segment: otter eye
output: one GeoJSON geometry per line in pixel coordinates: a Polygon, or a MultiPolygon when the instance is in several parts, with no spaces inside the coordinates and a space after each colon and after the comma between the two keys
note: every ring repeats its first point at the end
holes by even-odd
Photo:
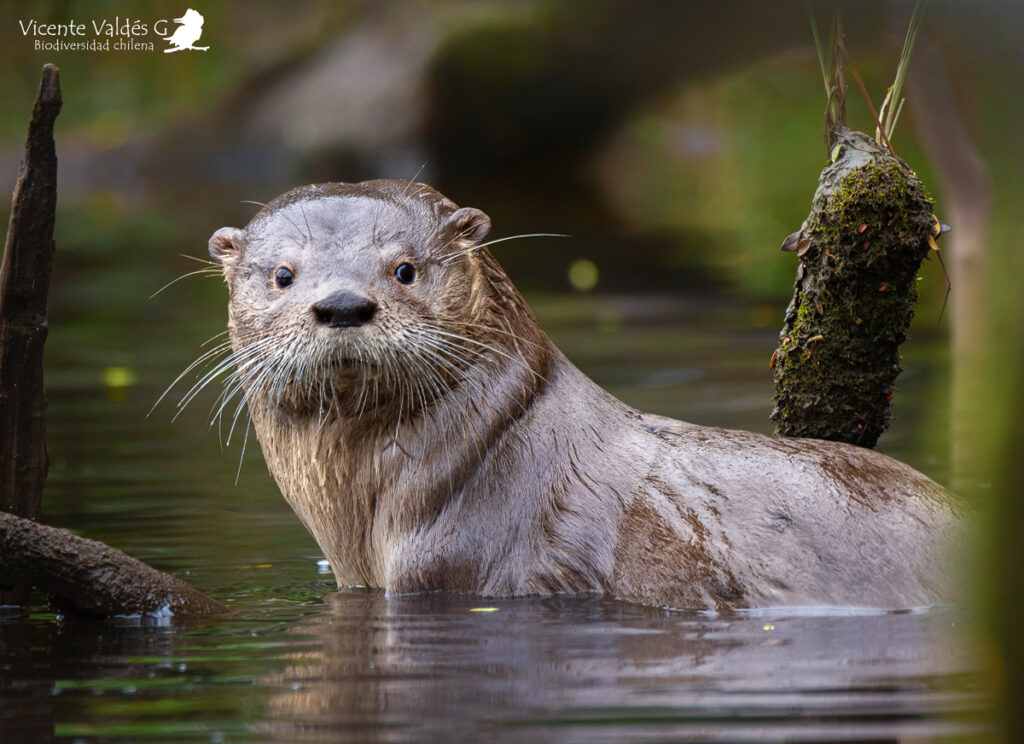
{"type": "Polygon", "coordinates": [[[405,285],[411,284],[414,280],[416,276],[416,271],[414,266],[409,263],[402,263],[397,268],[395,274],[399,282],[405,285]]]}
{"type": "Polygon", "coordinates": [[[282,266],[277,268],[275,272],[275,282],[277,286],[282,289],[286,288],[291,285],[294,279],[294,275],[292,271],[287,268],[282,266]]]}

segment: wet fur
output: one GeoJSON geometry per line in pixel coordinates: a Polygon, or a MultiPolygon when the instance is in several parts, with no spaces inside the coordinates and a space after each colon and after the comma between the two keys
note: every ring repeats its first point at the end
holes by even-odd
{"type": "Polygon", "coordinates": [[[918,472],[876,452],[841,444],[701,427],[635,411],[596,386],[555,348],[483,242],[490,221],[478,210],[462,210],[428,186],[400,181],[296,188],[265,206],[245,230],[221,229],[211,239],[211,254],[222,266],[230,289],[229,330],[237,371],[233,389],[244,396],[269,467],[286,498],[324,551],[340,584],[382,587],[393,593],[446,589],[494,597],[595,591],[654,605],[718,609],[758,605],[821,604],[909,607],[950,600],[951,567],[945,551],[959,523],[947,492],[918,472]],[[357,329],[318,329],[308,304],[340,285],[371,294],[381,307],[371,324],[357,329]],[[399,288],[388,271],[401,252],[416,258],[421,285],[399,288]],[[271,286],[274,267],[283,260],[297,260],[296,285],[305,280],[305,290],[281,292],[271,286]]]}

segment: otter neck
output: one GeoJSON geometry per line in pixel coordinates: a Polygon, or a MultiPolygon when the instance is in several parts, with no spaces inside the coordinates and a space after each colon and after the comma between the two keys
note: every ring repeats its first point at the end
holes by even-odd
{"type": "Polygon", "coordinates": [[[252,418],[271,472],[291,506],[317,541],[334,570],[339,585],[387,586],[393,548],[409,533],[434,523],[444,509],[458,508],[461,500],[473,498],[466,486],[490,465],[485,455],[499,437],[508,435],[540,394],[556,351],[530,317],[532,332],[526,337],[518,327],[514,344],[510,335],[487,340],[498,353],[486,353],[467,369],[462,379],[419,411],[400,420],[370,411],[358,417],[329,412],[325,419],[312,413],[298,416],[267,406],[253,406],[252,418]]]}

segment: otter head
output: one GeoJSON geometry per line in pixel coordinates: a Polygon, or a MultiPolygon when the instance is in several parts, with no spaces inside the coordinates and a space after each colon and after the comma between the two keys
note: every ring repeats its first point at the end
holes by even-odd
{"type": "Polygon", "coordinates": [[[238,375],[250,404],[287,408],[290,413],[324,411],[326,406],[351,415],[385,405],[415,408],[452,386],[482,348],[477,326],[484,327],[493,282],[486,281],[478,249],[490,228],[490,220],[481,210],[459,207],[427,185],[385,180],[353,184],[331,183],[295,188],[267,204],[244,229],[221,228],[209,240],[210,255],[221,265],[230,292],[229,325],[238,375]]]}

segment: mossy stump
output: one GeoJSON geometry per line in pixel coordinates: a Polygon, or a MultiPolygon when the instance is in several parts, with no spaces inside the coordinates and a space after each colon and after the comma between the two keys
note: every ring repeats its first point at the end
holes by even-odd
{"type": "Polygon", "coordinates": [[[937,233],[932,201],[913,170],[866,135],[844,128],[834,132],[831,162],[821,173],[810,213],[799,231],[787,237],[782,249],[796,251],[800,260],[792,299],[787,309],[779,344],[772,361],[775,387],[773,420],[776,435],[842,441],[871,448],[889,425],[894,382],[901,371],[899,346],[907,338],[917,296],[917,272],[937,233]]]}

